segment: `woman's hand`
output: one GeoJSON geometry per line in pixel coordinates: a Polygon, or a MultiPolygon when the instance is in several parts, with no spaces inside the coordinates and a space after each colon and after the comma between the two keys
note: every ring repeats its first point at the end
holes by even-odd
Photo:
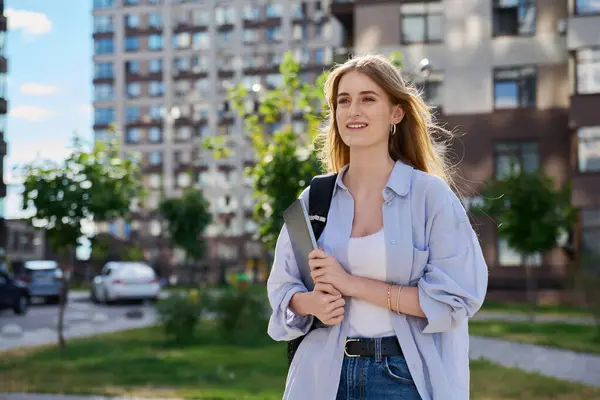
{"type": "Polygon", "coordinates": [[[344,296],[349,296],[352,286],[352,275],[348,274],[333,256],[329,256],[322,249],[315,249],[309,255],[309,265],[311,269],[311,275],[314,282],[332,285],[336,289],[344,296]]]}

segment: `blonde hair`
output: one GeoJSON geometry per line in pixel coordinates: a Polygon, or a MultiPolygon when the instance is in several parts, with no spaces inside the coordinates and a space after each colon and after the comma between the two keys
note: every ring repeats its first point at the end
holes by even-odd
{"type": "Polygon", "coordinates": [[[407,84],[399,71],[385,56],[368,54],[361,56],[357,56],[334,68],[329,74],[324,86],[326,99],[329,107],[328,121],[318,138],[321,145],[321,161],[327,166],[328,172],[338,173],[349,162],[350,154],[349,148],[343,141],[337,128],[336,120],[338,87],[341,77],[348,72],[355,70],[367,75],[386,92],[392,104],[402,106],[406,116],[396,126],[396,134],[389,137],[389,155],[395,161],[399,160],[417,169],[438,176],[452,187],[451,167],[447,157],[448,144],[440,139],[444,136],[451,138],[453,134],[435,122],[430,108],[423,100],[418,90],[412,85],[407,84]]]}

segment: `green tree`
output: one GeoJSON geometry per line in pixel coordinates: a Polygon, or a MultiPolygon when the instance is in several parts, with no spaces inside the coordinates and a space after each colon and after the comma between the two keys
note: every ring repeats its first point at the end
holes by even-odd
{"type": "Polygon", "coordinates": [[[567,183],[557,189],[552,179],[541,172],[532,173],[522,172],[513,162],[510,173],[503,178],[489,181],[482,190],[483,206],[471,209],[475,214],[488,215],[494,219],[497,225],[499,237],[507,241],[508,245],[520,253],[526,273],[527,296],[532,306],[531,315],[533,319],[537,300],[537,287],[533,271],[533,258],[536,253],[545,253],[560,245],[560,238],[570,231],[575,221],[575,211],[571,206],[571,196],[570,187],[567,183]]]}
{"type": "MultiPolygon", "coordinates": [[[[328,108],[324,94],[324,87],[329,71],[325,70],[320,73],[314,83],[302,83],[300,77],[301,67],[294,59],[291,52],[286,52],[278,70],[282,77],[280,86],[272,89],[257,87],[250,91],[240,83],[229,90],[228,97],[234,109],[245,120],[245,132],[251,140],[257,162],[252,166],[247,168],[246,172],[253,180],[255,203],[253,216],[258,225],[258,236],[268,250],[273,250],[279,233],[283,224],[283,212],[309,184],[313,177],[324,172],[315,149],[315,138],[328,112],[328,108]],[[306,124],[302,131],[297,131],[292,122],[297,121],[299,115],[306,124]],[[259,105],[257,110],[248,107],[251,103],[249,99],[258,101],[259,105]]],[[[205,139],[204,147],[213,151],[214,157],[228,157],[231,150],[227,139],[223,137],[205,139]]],[[[397,67],[402,68],[402,53],[394,52],[388,56],[397,67]]]]}
{"type": "MultiPolygon", "coordinates": [[[[61,163],[38,160],[20,167],[24,180],[23,209],[35,211],[30,220],[33,225],[44,229],[46,237],[54,250],[61,258],[64,265],[73,265],[75,249],[85,235],[82,229],[86,221],[107,221],[129,216],[131,199],[139,198],[143,195],[141,174],[139,165],[133,161],[121,157],[119,144],[116,138],[107,144],[99,143],[90,151],[85,150],[85,142],[76,136],[73,141],[73,152],[61,163]]],[[[58,340],[62,350],[66,346],[63,334],[63,321],[65,304],[68,294],[68,279],[66,279],[60,303],[58,330],[58,340]]]]}
{"type": "Polygon", "coordinates": [[[185,260],[186,266],[192,261],[198,261],[204,256],[205,248],[204,242],[202,237],[208,225],[212,222],[212,218],[209,208],[209,203],[200,190],[189,188],[184,191],[182,197],[178,198],[169,198],[162,200],[159,206],[159,212],[164,217],[168,224],[167,229],[168,236],[171,244],[185,250],[185,260]]]}

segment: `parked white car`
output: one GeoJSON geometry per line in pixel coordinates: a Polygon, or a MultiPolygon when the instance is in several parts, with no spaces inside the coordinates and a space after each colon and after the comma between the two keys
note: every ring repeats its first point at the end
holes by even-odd
{"type": "Polygon", "coordinates": [[[151,267],[144,263],[140,262],[108,262],[103,268],[100,275],[96,276],[92,282],[91,295],[92,300],[96,302],[109,303],[121,300],[133,299],[137,299],[141,300],[146,299],[157,300],[160,296],[160,285],[155,272],[151,267]]]}

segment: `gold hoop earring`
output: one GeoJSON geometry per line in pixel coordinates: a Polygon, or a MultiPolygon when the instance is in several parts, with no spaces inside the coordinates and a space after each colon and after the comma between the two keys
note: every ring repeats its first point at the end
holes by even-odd
{"type": "Polygon", "coordinates": [[[397,128],[395,124],[392,124],[390,130],[392,136],[396,134],[396,130],[397,128]]]}

